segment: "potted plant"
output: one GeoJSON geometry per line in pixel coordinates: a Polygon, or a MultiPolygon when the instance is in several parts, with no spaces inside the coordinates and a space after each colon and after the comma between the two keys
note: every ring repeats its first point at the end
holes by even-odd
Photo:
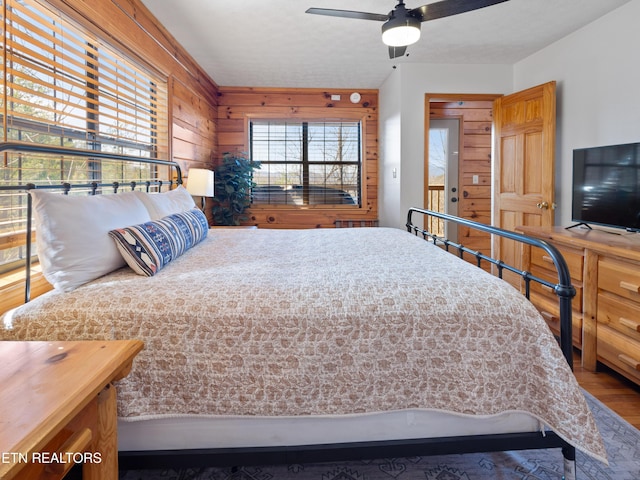
{"type": "Polygon", "coordinates": [[[245,153],[225,153],[220,163],[215,170],[215,191],[213,211],[214,224],[228,226],[239,225],[249,217],[244,213],[251,203],[251,190],[256,185],[253,179],[253,171],[260,168],[260,163],[252,160],[245,153]]]}

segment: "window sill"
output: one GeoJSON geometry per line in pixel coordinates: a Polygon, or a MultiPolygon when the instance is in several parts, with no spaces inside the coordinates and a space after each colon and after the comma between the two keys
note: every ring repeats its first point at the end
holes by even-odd
{"type": "MultiPolygon", "coordinates": [[[[25,280],[25,273],[23,268],[0,275],[0,310],[0,315],[5,312],[20,305],[24,304],[25,280]]],[[[52,287],[42,275],[40,265],[36,264],[32,269],[31,280],[31,297],[32,299],[52,289],[52,287]]]]}

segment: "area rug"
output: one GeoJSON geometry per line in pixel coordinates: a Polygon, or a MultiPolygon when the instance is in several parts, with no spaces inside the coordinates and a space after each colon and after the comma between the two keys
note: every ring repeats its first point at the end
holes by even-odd
{"type": "MultiPolygon", "coordinates": [[[[403,458],[391,458],[367,461],[250,467],[226,468],[186,468],[175,470],[132,470],[120,472],[120,480],[324,480],[489,480],[557,480],[563,477],[563,458],[559,448],[546,450],[529,450],[510,452],[403,458]]],[[[594,414],[606,446],[609,460],[609,467],[581,453],[577,453],[577,480],[640,480],[640,430],[635,428],[585,391],[587,400],[594,414]]]]}

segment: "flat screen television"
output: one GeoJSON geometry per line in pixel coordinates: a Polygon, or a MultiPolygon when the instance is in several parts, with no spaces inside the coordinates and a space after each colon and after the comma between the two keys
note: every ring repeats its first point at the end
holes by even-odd
{"type": "Polygon", "coordinates": [[[572,221],[588,225],[592,224],[625,229],[631,231],[640,231],[640,143],[625,144],[577,149],[573,151],[573,176],[572,221]]]}

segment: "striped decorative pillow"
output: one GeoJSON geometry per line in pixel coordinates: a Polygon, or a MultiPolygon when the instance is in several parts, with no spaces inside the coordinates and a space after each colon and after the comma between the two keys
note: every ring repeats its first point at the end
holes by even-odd
{"type": "Polygon", "coordinates": [[[136,273],[146,276],[153,276],[170,262],[201,241],[207,236],[208,228],[208,222],[203,212],[195,208],[188,211],[167,216],[162,219],[124,228],[111,230],[109,234],[115,241],[117,247],[126,262],[136,273]]]}

